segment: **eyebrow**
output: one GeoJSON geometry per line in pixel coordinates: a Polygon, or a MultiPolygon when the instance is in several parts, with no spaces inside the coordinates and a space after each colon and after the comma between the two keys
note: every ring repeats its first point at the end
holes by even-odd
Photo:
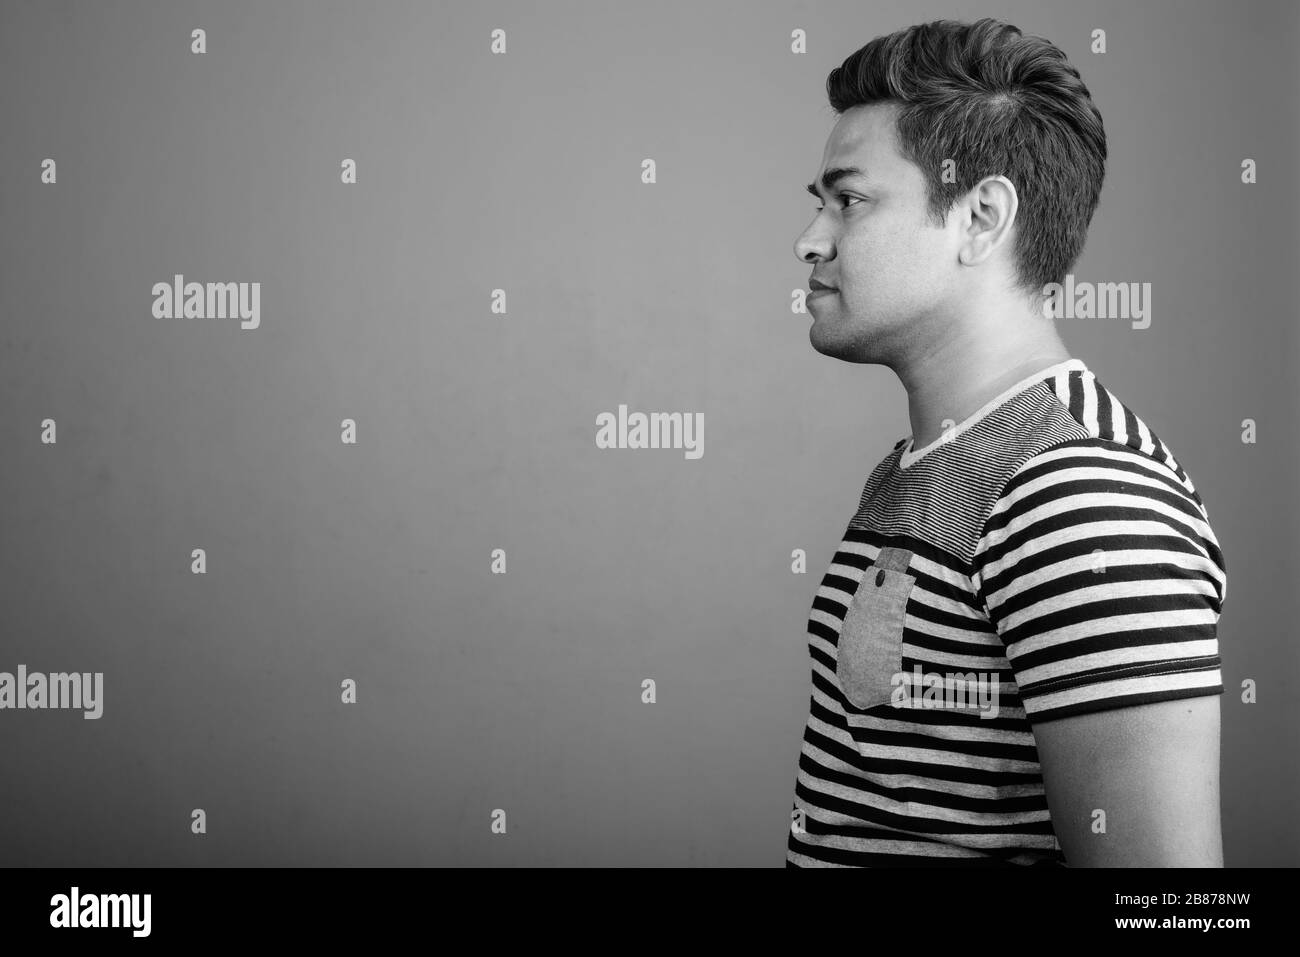
{"type": "MultiPolygon", "coordinates": [[[[849,177],[865,177],[866,173],[862,169],[855,167],[839,167],[827,169],[821,177],[821,185],[826,194],[830,194],[839,180],[849,177]]],[[[813,197],[822,198],[813,182],[806,185],[806,189],[813,197]]]]}

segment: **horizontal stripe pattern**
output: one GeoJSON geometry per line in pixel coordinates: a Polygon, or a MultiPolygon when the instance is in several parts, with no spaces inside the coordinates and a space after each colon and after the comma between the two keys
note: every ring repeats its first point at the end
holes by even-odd
{"type": "Polygon", "coordinates": [[[953,438],[899,464],[908,441],[902,439],[874,470],[812,603],[807,630],[813,690],[798,765],[786,862],[789,867],[884,866],[1060,866],[1064,860],[1050,820],[1033,733],[1034,721],[1223,691],[1216,626],[1227,593],[1226,565],[1200,496],[1172,452],[1077,359],[1030,379],[953,438]],[[875,557],[887,546],[912,552],[906,573],[916,579],[907,598],[898,648],[904,673],[983,673],[998,680],[998,717],[944,708],[857,708],[845,698],[836,675],[838,643],[856,591],[873,583],[875,557]]]}
{"type": "Polygon", "coordinates": [[[1013,475],[990,515],[973,560],[972,581],[1004,643],[1028,718],[1041,721],[1116,706],[1222,691],[1216,629],[1227,584],[1220,551],[1202,507],[1160,462],[1128,446],[1097,437],[1070,441],[1035,456],[1013,475]]]}

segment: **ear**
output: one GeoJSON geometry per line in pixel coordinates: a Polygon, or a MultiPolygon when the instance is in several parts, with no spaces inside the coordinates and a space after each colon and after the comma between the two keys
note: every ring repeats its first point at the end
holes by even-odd
{"type": "Polygon", "coordinates": [[[1018,196],[1014,185],[1005,176],[991,176],[983,179],[959,201],[960,211],[963,217],[963,237],[958,253],[959,260],[963,265],[974,266],[987,261],[997,249],[1009,240],[1018,208],[1018,196]]]}

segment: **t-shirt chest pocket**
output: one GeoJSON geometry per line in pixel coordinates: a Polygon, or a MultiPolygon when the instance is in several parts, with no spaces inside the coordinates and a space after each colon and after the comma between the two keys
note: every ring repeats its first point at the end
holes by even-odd
{"type": "Polygon", "coordinates": [[[881,549],[874,563],[866,568],[846,614],[837,645],[836,677],[846,699],[857,708],[866,709],[889,703],[894,689],[893,677],[902,671],[902,649],[906,607],[916,578],[906,573],[914,552],[904,548],[886,547],[881,549]]]}

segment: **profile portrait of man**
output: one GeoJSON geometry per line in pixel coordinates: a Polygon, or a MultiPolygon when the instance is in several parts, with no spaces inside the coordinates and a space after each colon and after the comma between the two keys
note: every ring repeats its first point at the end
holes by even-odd
{"type": "Polygon", "coordinates": [[[810,189],[819,206],[793,248],[809,272],[810,344],[826,358],[889,367],[906,391],[911,429],[873,469],[808,614],[811,702],[798,761],[786,866],[1222,866],[1219,773],[1221,675],[1217,627],[1227,587],[1226,563],[1200,495],[1171,448],[1063,342],[1044,292],[1065,280],[1082,252],[1106,172],[1107,144],[1102,118],[1078,71],[1055,45],[988,18],[974,23],[932,22],[873,39],[829,73],[826,90],[837,118],[810,189]]]}

